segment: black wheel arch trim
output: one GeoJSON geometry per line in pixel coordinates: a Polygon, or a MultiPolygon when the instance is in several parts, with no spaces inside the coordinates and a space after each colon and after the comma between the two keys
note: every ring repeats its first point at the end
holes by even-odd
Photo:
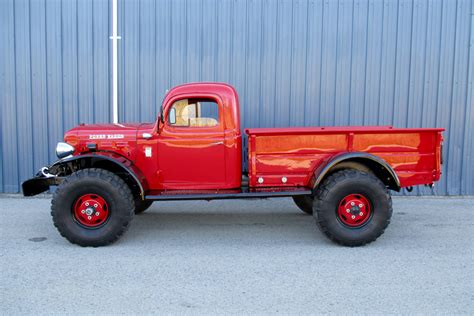
{"type": "Polygon", "coordinates": [[[90,159],[92,164],[96,163],[99,161],[107,161],[112,163],[119,167],[129,174],[132,178],[138,187],[140,191],[140,195],[143,200],[145,196],[145,191],[149,188],[145,177],[141,171],[137,167],[133,165],[132,161],[123,156],[114,153],[108,152],[96,152],[98,153],[86,154],[80,155],[62,159],[54,163],[49,169],[58,166],[67,164],[71,162],[76,161],[90,159]]]}
{"type": "MultiPolygon", "coordinates": [[[[390,176],[393,183],[387,186],[392,190],[400,191],[401,187],[400,182],[398,176],[391,166],[383,159],[374,155],[368,153],[362,152],[352,152],[348,153],[345,153],[334,156],[328,159],[325,164],[324,162],[313,172],[312,187],[314,191],[317,188],[330,171],[337,165],[342,162],[349,161],[363,162],[364,160],[369,161],[378,165],[387,172],[390,176]]],[[[383,179],[381,180],[385,183],[387,182],[383,179]]]]}
{"type": "Polygon", "coordinates": [[[73,162],[77,162],[83,160],[89,160],[92,168],[98,161],[106,161],[115,165],[128,174],[133,180],[139,189],[141,199],[143,200],[145,196],[145,191],[148,190],[148,185],[145,177],[139,169],[128,159],[122,156],[116,154],[105,152],[100,152],[100,154],[87,154],[64,158],[57,161],[47,168],[48,172],[52,173],[48,177],[44,177],[40,172],[33,178],[25,181],[22,185],[24,196],[33,196],[48,190],[50,185],[57,185],[65,178],[61,176],[57,176],[55,171],[58,167],[65,166],[73,162]]]}

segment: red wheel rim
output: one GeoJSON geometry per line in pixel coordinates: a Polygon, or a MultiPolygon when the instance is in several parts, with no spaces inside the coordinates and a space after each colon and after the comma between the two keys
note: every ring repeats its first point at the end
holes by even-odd
{"type": "Polygon", "coordinates": [[[100,196],[96,194],[85,194],[77,199],[74,205],[74,216],[76,220],[81,224],[87,227],[96,227],[102,225],[108,219],[109,213],[109,209],[105,199],[100,196]]]}
{"type": "Polygon", "coordinates": [[[350,194],[343,198],[339,204],[338,211],[338,216],[340,221],[346,225],[353,227],[361,226],[366,223],[369,219],[371,215],[371,206],[369,200],[364,196],[360,194],[350,194]]]}

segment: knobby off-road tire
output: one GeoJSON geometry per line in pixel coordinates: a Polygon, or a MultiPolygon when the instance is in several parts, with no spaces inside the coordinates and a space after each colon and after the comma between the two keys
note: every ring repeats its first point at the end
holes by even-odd
{"type": "Polygon", "coordinates": [[[321,185],[317,191],[314,200],[313,211],[316,222],[321,231],[330,239],[339,244],[352,247],[361,246],[374,241],[383,234],[385,229],[389,225],[392,214],[392,204],[391,197],[385,185],[377,177],[372,174],[354,170],[346,169],[337,172],[328,177],[321,185]],[[362,207],[357,211],[358,205],[362,207]]]}
{"type": "Polygon", "coordinates": [[[135,206],[135,214],[140,214],[147,210],[153,203],[153,201],[143,200],[142,199],[138,197],[139,198],[135,198],[134,202],[135,206]]]}
{"type": "Polygon", "coordinates": [[[299,208],[305,213],[309,215],[312,215],[313,213],[313,198],[310,196],[295,196],[294,195],[293,200],[298,207],[299,208]]]}
{"type": "Polygon", "coordinates": [[[134,214],[134,202],[132,192],[123,180],[115,174],[102,169],[91,168],[77,171],[65,179],[58,187],[53,196],[51,207],[51,213],[54,224],[62,236],[75,245],[96,247],[107,245],[114,242],[127,230],[134,214]],[[91,210],[96,207],[90,217],[84,212],[91,210]]]}

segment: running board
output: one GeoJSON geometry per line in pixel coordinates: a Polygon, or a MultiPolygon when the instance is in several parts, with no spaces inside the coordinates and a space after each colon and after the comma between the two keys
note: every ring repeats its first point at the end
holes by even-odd
{"type": "Polygon", "coordinates": [[[158,194],[150,194],[145,196],[145,200],[157,201],[176,200],[203,200],[226,199],[238,199],[261,198],[267,198],[288,197],[306,195],[311,195],[312,191],[306,188],[296,188],[290,191],[270,190],[257,190],[253,191],[241,190],[223,190],[219,191],[201,190],[171,190],[155,192],[158,194]]]}

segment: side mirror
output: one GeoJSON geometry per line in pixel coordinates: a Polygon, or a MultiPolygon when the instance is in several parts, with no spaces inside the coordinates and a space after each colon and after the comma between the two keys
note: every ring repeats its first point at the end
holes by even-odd
{"type": "Polygon", "coordinates": [[[172,125],[176,124],[176,110],[174,107],[170,109],[169,114],[169,123],[172,125]]]}

